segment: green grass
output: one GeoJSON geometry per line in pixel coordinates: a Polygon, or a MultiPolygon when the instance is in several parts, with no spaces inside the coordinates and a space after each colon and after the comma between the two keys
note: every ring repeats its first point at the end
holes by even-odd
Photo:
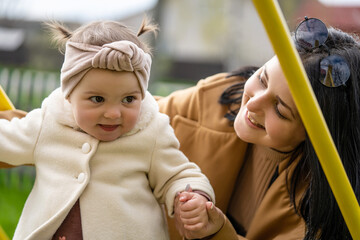
{"type": "Polygon", "coordinates": [[[21,214],[22,209],[27,198],[30,192],[34,182],[34,168],[25,166],[11,169],[0,169],[0,224],[10,239],[12,239],[17,223],[21,214]]]}

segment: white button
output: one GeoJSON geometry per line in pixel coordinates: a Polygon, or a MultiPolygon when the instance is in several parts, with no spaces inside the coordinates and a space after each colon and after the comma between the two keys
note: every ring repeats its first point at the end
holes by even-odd
{"type": "Polygon", "coordinates": [[[90,152],[91,148],[90,144],[88,143],[84,143],[82,146],[82,152],[85,153],[85,154],[90,152]]]}
{"type": "Polygon", "coordinates": [[[85,174],[83,173],[81,173],[79,174],[77,180],[78,178],[79,183],[82,183],[85,179],[85,174]]]}

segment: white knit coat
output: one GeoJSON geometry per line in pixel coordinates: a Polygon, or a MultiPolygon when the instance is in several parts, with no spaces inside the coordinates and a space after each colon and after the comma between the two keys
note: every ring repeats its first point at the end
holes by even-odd
{"type": "Polygon", "coordinates": [[[193,189],[204,191],[214,200],[214,194],[208,180],[194,163],[190,163],[178,149],[179,143],[174,134],[167,116],[158,112],[158,106],[153,97],[148,93],[143,101],[139,119],[134,129],[129,133],[112,142],[102,142],[81,131],[76,124],[72,114],[70,103],[63,99],[62,92],[58,88],[44,101],[41,108],[29,112],[25,118],[8,121],[0,119],[0,160],[14,165],[33,164],[36,168],[36,179],[32,190],[26,202],[13,239],[18,240],[30,239],[39,240],[50,239],[61,224],[76,201],[80,198],[82,229],[84,239],[150,239],[157,240],[168,239],[167,227],[160,204],[165,203],[171,216],[176,192],[183,190],[189,182],[193,189]]]}

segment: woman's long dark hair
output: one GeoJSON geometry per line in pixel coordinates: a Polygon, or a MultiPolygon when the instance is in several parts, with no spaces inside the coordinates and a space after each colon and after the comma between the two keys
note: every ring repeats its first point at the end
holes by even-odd
{"type": "MultiPolygon", "coordinates": [[[[331,134],[338,151],[348,177],[358,201],[360,200],[360,47],[357,37],[348,34],[336,29],[330,28],[328,39],[325,44],[327,48],[322,47],[307,51],[296,43],[297,48],[331,134]],[[345,86],[330,88],[323,85],[319,82],[320,74],[320,61],[331,53],[341,55],[348,63],[351,73],[350,77],[345,86]]],[[[290,185],[289,192],[296,212],[304,218],[306,223],[306,229],[305,240],[341,240],[352,239],[330,187],[309,138],[307,136],[305,141],[298,146],[293,152],[289,165],[301,155],[301,159],[290,177],[290,185]],[[295,196],[300,186],[305,182],[309,184],[298,206],[295,201],[295,196]]],[[[240,107],[244,81],[227,88],[218,101],[222,104],[230,106],[235,104],[240,107]]],[[[229,76],[238,75],[246,80],[256,71],[257,67],[246,67],[234,72],[229,76]]],[[[238,109],[229,106],[229,113],[225,117],[233,122],[238,109]]]]}
{"type": "MultiPolygon", "coordinates": [[[[360,46],[356,38],[337,29],[329,28],[329,37],[325,43],[327,48],[317,48],[309,52],[296,43],[297,48],[327,124],[357,199],[359,202],[360,196],[360,90],[359,86],[360,76],[360,46]],[[351,73],[350,77],[345,86],[330,88],[323,85],[319,82],[320,74],[320,61],[325,57],[330,54],[328,53],[341,55],[348,63],[351,73]]],[[[330,187],[309,138],[307,136],[305,142],[300,145],[302,152],[302,158],[296,168],[291,180],[292,186],[291,191],[293,200],[294,199],[296,187],[304,178],[308,180],[309,185],[299,206],[302,217],[306,220],[306,235],[304,239],[308,240],[319,239],[323,240],[342,239],[352,239],[330,187]]]]}
{"type": "Polygon", "coordinates": [[[247,79],[249,78],[257,71],[258,67],[254,66],[246,66],[238,69],[230,73],[227,77],[227,78],[236,76],[239,78],[239,82],[235,84],[232,85],[226,89],[224,91],[220,97],[219,99],[219,103],[228,107],[228,111],[225,115],[224,117],[228,119],[230,121],[230,125],[233,125],[234,121],[239,110],[241,105],[241,102],[243,94],[244,85],[247,79]]]}

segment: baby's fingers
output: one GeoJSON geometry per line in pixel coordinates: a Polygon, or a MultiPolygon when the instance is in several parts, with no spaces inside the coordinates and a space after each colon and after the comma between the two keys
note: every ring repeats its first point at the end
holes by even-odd
{"type": "Polygon", "coordinates": [[[185,225],[194,225],[200,223],[202,220],[203,219],[199,217],[189,218],[182,218],[181,216],[181,222],[185,225]]]}
{"type": "Polygon", "coordinates": [[[179,195],[179,201],[182,202],[186,202],[190,200],[194,197],[194,193],[192,192],[181,192],[179,195]]]}
{"type": "Polygon", "coordinates": [[[204,229],[207,224],[206,224],[202,222],[197,222],[199,223],[191,224],[184,224],[184,229],[186,229],[188,231],[196,232],[204,229]]]}

